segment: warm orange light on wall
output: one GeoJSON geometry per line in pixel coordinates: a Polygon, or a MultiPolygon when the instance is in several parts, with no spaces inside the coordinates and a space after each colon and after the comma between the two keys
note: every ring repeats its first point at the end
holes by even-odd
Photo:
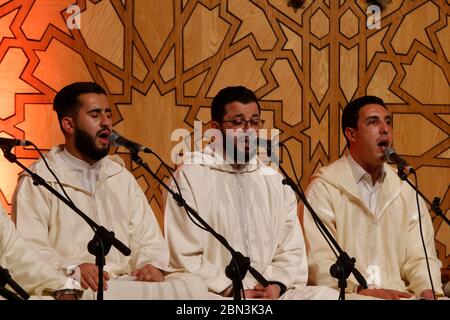
{"type": "MultiPolygon", "coordinates": [[[[77,2],[72,0],[49,0],[23,1],[16,1],[0,1],[0,136],[4,137],[30,140],[41,149],[48,149],[52,146],[63,142],[56,115],[53,111],[51,102],[56,91],[69,82],[92,79],[81,56],[55,38],[71,35],[64,17],[66,7],[77,2]]],[[[22,169],[16,165],[10,163],[0,154],[0,203],[10,212],[11,200],[18,176],[22,169]]],[[[37,157],[37,153],[31,149],[25,149],[21,147],[12,149],[24,165],[29,166],[37,157]]]]}

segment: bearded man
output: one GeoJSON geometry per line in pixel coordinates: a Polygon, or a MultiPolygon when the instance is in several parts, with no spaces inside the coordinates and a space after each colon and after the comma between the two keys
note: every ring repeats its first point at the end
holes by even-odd
{"type": "MultiPolygon", "coordinates": [[[[107,255],[105,268],[103,274],[105,294],[105,299],[188,299],[203,298],[206,293],[206,289],[201,280],[194,276],[185,274],[169,274],[169,252],[156,219],[143,192],[133,176],[124,166],[124,162],[117,156],[108,156],[110,146],[108,138],[112,131],[112,112],[106,91],[96,83],[88,82],[79,82],[68,85],[58,92],[54,100],[54,109],[58,116],[60,126],[65,138],[65,144],[53,147],[46,156],[48,164],[56,174],[69,197],[77,207],[97,223],[115,232],[115,237],[131,249],[131,256],[125,257],[113,246],[107,255]],[[110,281],[119,277],[122,281],[110,281]],[[189,285],[183,285],[183,281],[189,281],[189,285]]],[[[13,201],[13,210],[12,215],[20,232],[34,245],[46,260],[57,268],[68,273],[79,270],[81,286],[86,289],[83,298],[92,300],[98,290],[98,268],[95,264],[95,257],[88,252],[87,246],[94,234],[89,225],[65,204],[41,186],[35,187],[29,174],[23,173],[20,177],[13,201]]],[[[39,175],[56,190],[62,191],[56,179],[47,168],[44,162],[41,158],[29,168],[39,175]]]]}

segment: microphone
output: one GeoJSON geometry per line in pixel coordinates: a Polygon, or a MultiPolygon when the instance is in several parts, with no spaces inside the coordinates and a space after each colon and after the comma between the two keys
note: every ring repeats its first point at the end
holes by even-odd
{"type": "Polygon", "coordinates": [[[114,132],[109,135],[108,139],[110,144],[114,146],[122,146],[128,149],[132,152],[137,152],[142,151],[146,153],[153,153],[153,151],[149,148],[127,139],[121,136],[116,132],[114,132]]]}
{"type": "Polygon", "coordinates": [[[30,141],[26,140],[15,139],[7,138],[0,137],[0,146],[3,150],[3,148],[8,148],[10,149],[16,146],[28,146],[33,144],[30,141]]]}
{"type": "Polygon", "coordinates": [[[397,154],[393,148],[387,147],[385,150],[384,154],[386,161],[393,163],[397,165],[399,169],[406,169],[407,173],[415,173],[415,169],[409,165],[406,161],[397,154]]]}

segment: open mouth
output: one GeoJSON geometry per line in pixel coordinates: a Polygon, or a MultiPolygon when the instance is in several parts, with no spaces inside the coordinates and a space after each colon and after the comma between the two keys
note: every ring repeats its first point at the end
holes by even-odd
{"type": "Polygon", "coordinates": [[[105,144],[109,144],[109,138],[108,140],[110,133],[109,131],[102,131],[99,135],[98,133],[98,138],[99,138],[101,143],[105,144]]]}
{"type": "Polygon", "coordinates": [[[389,144],[388,140],[381,140],[377,145],[382,148],[384,149],[388,147],[389,145],[389,144]]]}

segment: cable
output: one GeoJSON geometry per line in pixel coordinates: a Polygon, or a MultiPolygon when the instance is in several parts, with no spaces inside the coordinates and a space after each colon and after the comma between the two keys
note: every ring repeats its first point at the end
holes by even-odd
{"type": "MultiPolygon", "coordinates": [[[[48,163],[45,157],[42,153],[40,149],[33,143],[31,143],[31,144],[39,154],[44,162],[47,168],[52,175],[55,179],[66,197],[67,200],[74,206],[76,205],[74,203],[67,193],[65,189],[57,176],[51,168],[48,163]]],[[[94,227],[92,225],[88,224],[94,232],[95,234],[96,232],[96,231],[94,227]]]]}
{"type": "Polygon", "coordinates": [[[32,145],[39,154],[44,162],[47,168],[52,175],[56,180],[58,184],[62,190],[68,201],[74,205],[73,201],[71,199],[66,192],[60,181],[54,172],[50,167],[45,157],[37,146],[33,143],[31,143],[32,145]]]}
{"type": "MultiPolygon", "coordinates": [[[[152,153],[162,164],[168,171],[171,177],[175,184],[179,194],[182,197],[181,189],[180,189],[179,185],[172,172],[172,168],[171,168],[163,161],[159,155],[153,152],[152,153]]],[[[208,231],[208,229],[199,224],[192,216],[187,209],[183,206],[184,209],[186,213],[189,218],[196,226],[205,231],[208,231]]],[[[237,260],[234,261],[239,278],[240,280],[241,278],[241,272],[237,260]]],[[[246,300],[244,287],[242,285],[240,289],[243,301],[244,300],[246,300]]]]}
{"type": "MultiPolygon", "coordinates": [[[[281,143],[281,146],[284,147],[287,152],[289,160],[290,160],[290,164],[292,168],[296,181],[297,187],[298,185],[301,190],[300,179],[298,177],[291,155],[290,151],[284,143],[281,143]]],[[[304,193],[303,190],[302,191],[301,189],[302,193],[304,193]]]]}
{"type": "MultiPolygon", "coordinates": [[[[160,161],[162,165],[166,168],[175,184],[178,191],[179,195],[183,198],[179,185],[172,172],[172,168],[171,168],[163,161],[159,155],[154,152],[150,153],[152,154],[160,161]]],[[[188,217],[196,226],[205,231],[208,231],[205,227],[199,224],[192,216],[184,206],[182,206],[186,213],[188,217]]]]}
{"type": "MultiPolygon", "coordinates": [[[[296,173],[295,167],[289,150],[285,144],[281,143],[281,146],[284,147],[288,154],[288,157],[290,161],[290,164],[293,170],[294,175],[297,181],[297,186],[302,194],[303,194],[305,198],[306,200],[306,198],[305,194],[301,186],[300,182],[296,173]]],[[[331,244],[329,239],[327,237],[324,232],[320,227],[316,220],[314,219],[313,219],[318,229],[327,243],[328,245],[331,249],[336,257],[337,259],[339,256],[336,251],[332,244],[331,244]]]]}
{"type": "Polygon", "coordinates": [[[417,176],[415,172],[413,172],[416,184],[415,192],[416,196],[416,202],[418,211],[419,227],[422,244],[424,251],[426,262],[427,270],[429,278],[431,285],[433,295],[433,299],[436,300],[436,296],[433,282],[430,269],[428,256],[425,243],[424,238],[422,227],[422,223],[421,216],[419,200],[419,195],[417,191],[418,189],[418,181],[417,176]]]}
{"type": "MultiPolygon", "coordinates": [[[[39,154],[41,158],[44,162],[47,168],[52,175],[55,179],[66,197],[67,201],[68,200],[75,208],[76,206],[68,194],[57,176],[51,168],[48,163],[45,157],[42,153],[40,149],[33,143],[31,143],[31,144],[39,154]]],[[[105,257],[105,250],[103,245],[103,241],[101,241],[101,239],[98,235],[97,231],[89,222],[88,224],[89,226],[93,231],[95,235],[100,241],[96,242],[100,244],[100,248],[102,256],[105,257]]]]}

